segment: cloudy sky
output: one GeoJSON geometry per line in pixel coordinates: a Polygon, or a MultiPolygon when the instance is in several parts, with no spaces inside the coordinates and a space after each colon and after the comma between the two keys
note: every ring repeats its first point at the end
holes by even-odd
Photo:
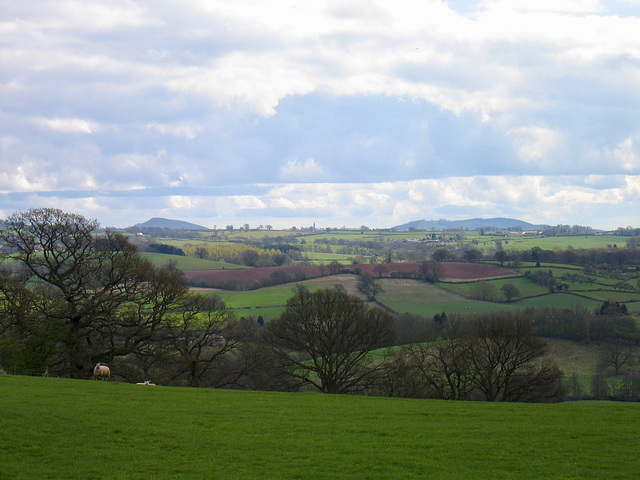
{"type": "Polygon", "coordinates": [[[513,217],[536,223],[589,225],[600,229],[640,224],[640,0],[446,0],[345,0],[339,1],[249,0],[0,0],[0,218],[33,207],[56,207],[100,220],[103,226],[125,227],[157,216],[186,220],[210,227],[227,225],[322,226],[389,227],[417,219],[513,217]]]}

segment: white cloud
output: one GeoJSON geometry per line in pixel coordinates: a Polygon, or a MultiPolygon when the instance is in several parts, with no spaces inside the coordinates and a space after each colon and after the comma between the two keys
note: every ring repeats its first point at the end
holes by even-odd
{"type": "Polygon", "coordinates": [[[301,162],[297,159],[289,160],[286,165],[279,170],[284,181],[320,180],[324,177],[324,173],[322,169],[313,158],[309,158],[301,162]]]}
{"type": "Polygon", "coordinates": [[[195,208],[199,205],[200,201],[199,197],[179,195],[173,195],[168,197],[168,203],[171,208],[179,210],[187,210],[195,208]]]}
{"type": "MultiPolygon", "coordinates": [[[[413,218],[417,220],[423,217],[424,213],[424,208],[414,202],[401,200],[396,202],[393,207],[393,217],[397,219],[402,219],[413,218]]],[[[400,221],[396,223],[402,223],[400,221]]]]}
{"type": "Polygon", "coordinates": [[[256,196],[246,195],[236,196],[231,197],[239,209],[262,209],[267,208],[265,204],[260,198],[256,196]]]}
{"type": "Polygon", "coordinates": [[[35,10],[29,2],[8,2],[0,12],[0,96],[3,100],[0,110],[0,191],[24,199],[10,204],[19,207],[62,191],[85,191],[101,215],[111,207],[125,213],[128,202],[118,192],[136,193],[137,216],[157,208],[183,215],[253,215],[252,210],[307,222],[305,215],[320,216],[335,224],[362,223],[385,225],[411,220],[408,216],[439,216],[440,212],[474,215],[487,212],[560,218],[598,207],[602,220],[612,216],[604,210],[609,207],[625,219],[639,201],[635,174],[640,173],[637,85],[640,81],[640,16],[633,10],[637,3],[588,0],[485,0],[460,13],[443,1],[330,2],[201,0],[186,2],[43,0],[35,10]],[[273,185],[278,182],[302,182],[294,186],[276,185],[254,196],[255,184],[273,185]],[[115,192],[110,200],[95,194],[99,191],[115,192]],[[223,193],[201,196],[201,189],[223,193]]]}
{"type": "Polygon", "coordinates": [[[163,134],[178,137],[182,137],[188,140],[192,140],[197,137],[199,133],[204,129],[201,126],[193,124],[148,124],[147,127],[149,130],[156,131],[163,134]]]}
{"type": "Polygon", "coordinates": [[[640,164],[640,156],[635,146],[633,139],[628,138],[617,146],[613,153],[614,153],[614,157],[621,165],[624,170],[631,171],[638,171],[640,164]]]}
{"type": "Polygon", "coordinates": [[[480,7],[490,10],[495,10],[500,13],[507,11],[514,11],[523,13],[532,12],[540,12],[585,13],[595,13],[601,10],[600,0],[539,0],[535,2],[531,2],[527,0],[485,0],[481,2],[480,7]]]}
{"type": "Polygon", "coordinates": [[[269,203],[270,207],[275,208],[290,209],[292,210],[297,208],[296,204],[291,200],[287,198],[283,197],[277,197],[272,199],[269,203]]]}
{"type": "Polygon", "coordinates": [[[268,117],[275,114],[278,103],[287,95],[304,95],[314,90],[313,73],[314,69],[296,61],[296,54],[290,56],[283,52],[232,52],[221,57],[210,63],[184,68],[178,68],[165,74],[165,83],[169,90],[177,93],[194,94],[208,98],[213,105],[230,110],[240,107],[251,113],[256,113],[268,117]]]}
{"type": "Polygon", "coordinates": [[[38,191],[49,188],[44,179],[41,175],[36,175],[32,164],[23,164],[25,165],[10,166],[6,165],[0,173],[0,191],[7,192],[15,191],[20,192],[38,191]]]}
{"type": "Polygon", "coordinates": [[[525,163],[534,164],[538,166],[544,165],[556,160],[556,154],[563,150],[565,142],[563,133],[557,130],[539,126],[516,127],[507,133],[513,140],[515,148],[519,156],[525,163]]]}
{"type": "MultiPolygon", "coordinates": [[[[640,198],[640,176],[621,177],[607,188],[594,188],[577,178],[515,177],[492,176],[488,177],[459,177],[447,179],[367,184],[307,184],[275,185],[260,195],[213,196],[207,195],[156,195],[150,198],[143,189],[136,194],[102,196],[89,193],[74,199],[33,193],[29,197],[30,205],[55,206],[99,219],[104,226],[127,226],[154,215],[184,219],[208,226],[245,223],[256,224],[270,223],[277,228],[287,228],[292,225],[349,226],[367,225],[373,227],[388,227],[423,218],[430,219],[443,217],[458,219],[480,216],[487,217],[504,216],[518,218],[535,223],[566,223],[590,225],[599,228],[614,228],[631,224],[640,198]],[[611,213],[605,218],[594,219],[594,211],[611,213]],[[529,189],[529,193],[520,195],[516,192],[529,189]],[[131,212],[137,212],[132,219],[131,212]]],[[[13,204],[7,204],[3,209],[13,208],[13,204]]]]}
{"type": "Polygon", "coordinates": [[[94,133],[100,130],[100,127],[97,123],[87,120],[72,118],[56,118],[50,119],[42,118],[34,119],[34,123],[41,128],[45,128],[62,133],[78,133],[89,134],[94,133]]]}

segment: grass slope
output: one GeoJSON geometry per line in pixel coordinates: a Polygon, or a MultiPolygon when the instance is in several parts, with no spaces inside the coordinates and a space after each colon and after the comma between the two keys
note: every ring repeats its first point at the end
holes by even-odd
{"type": "MultiPolygon", "coordinates": [[[[292,296],[295,284],[291,283],[249,291],[230,291],[214,289],[196,288],[192,290],[206,294],[214,294],[220,296],[229,307],[236,309],[238,316],[260,315],[267,319],[271,319],[280,315],[284,310],[288,299],[292,296]]],[[[321,288],[331,288],[337,284],[342,284],[350,293],[358,294],[356,286],[357,282],[357,277],[353,275],[333,275],[310,280],[300,282],[312,291],[321,288]]]]}
{"type": "MultiPolygon", "coordinates": [[[[399,313],[409,313],[421,315],[429,318],[438,313],[478,314],[500,311],[520,310],[529,307],[542,307],[573,308],[577,303],[591,310],[601,303],[592,299],[565,293],[545,294],[549,290],[539,287],[529,280],[517,278],[511,279],[511,283],[526,283],[522,289],[525,293],[544,294],[541,296],[522,299],[509,303],[472,300],[461,295],[469,292],[472,284],[442,284],[434,285],[418,280],[396,279],[382,279],[378,281],[385,291],[376,297],[379,301],[399,313]]],[[[282,312],[295,284],[285,284],[249,291],[229,291],[213,289],[194,289],[203,292],[210,292],[220,296],[228,306],[237,309],[238,316],[261,315],[266,319],[274,318],[282,312]]],[[[354,275],[336,275],[302,282],[313,290],[317,288],[330,288],[337,284],[341,284],[351,293],[358,294],[357,285],[358,277],[354,275]]],[[[510,280],[493,280],[498,287],[510,280]]]]}
{"type": "Polygon", "coordinates": [[[597,373],[597,366],[601,352],[601,348],[598,344],[590,343],[575,342],[566,340],[543,338],[547,346],[547,352],[546,356],[554,360],[565,374],[565,378],[574,374],[581,377],[591,377],[597,373]]]}
{"type": "Polygon", "coordinates": [[[164,254],[147,252],[141,252],[141,256],[150,260],[155,265],[159,267],[163,266],[172,261],[176,263],[177,268],[184,270],[220,270],[225,269],[229,270],[234,269],[246,269],[251,268],[245,266],[216,261],[185,256],[164,254]]]}
{"type": "Polygon", "coordinates": [[[640,458],[637,454],[637,433],[640,426],[640,404],[603,403],[572,403],[547,405],[473,403],[307,394],[287,394],[139,386],[135,385],[0,375],[0,478],[7,480],[30,479],[161,479],[204,478],[227,479],[255,478],[324,479],[498,478],[521,479],[602,478],[613,479],[634,478],[640,470],[640,458]]]}

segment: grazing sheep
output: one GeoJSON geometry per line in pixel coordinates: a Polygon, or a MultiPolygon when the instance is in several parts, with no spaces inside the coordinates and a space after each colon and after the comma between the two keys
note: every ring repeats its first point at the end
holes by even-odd
{"type": "Polygon", "coordinates": [[[109,378],[110,380],[110,371],[109,367],[102,365],[99,363],[97,363],[94,368],[93,373],[96,379],[104,379],[109,378]]]}
{"type": "Polygon", "coordinates": [[[150,382],[149,380],[145,380],[147,381],[137,383],[137,385],[142,385],[155,386],[155,384],[150,382]]]}

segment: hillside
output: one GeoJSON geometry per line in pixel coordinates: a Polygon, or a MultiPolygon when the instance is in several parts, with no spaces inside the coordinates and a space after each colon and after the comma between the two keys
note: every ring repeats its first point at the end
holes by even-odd
{"type": "Polygon", "coordinates": [[[218,480],[246,478],[349,479],[444,479],[637,478],[640,462],[637,452],[637,433],[640,426],[639,405],[607,402],[575,402],[559,404],[502,404],[479,402],[458,402],[304,393],[290,394],[138,385],[108,382],[0,375],[0,479],[169,479],[214,478],[218,480]]]}
{"type": "Polygon", "coordinates": [[[203,226],[184,221],[161,218],[162,217],[155,217],[143,223],[135,224],[127,229],[147,229],[151,228],[158,229],[183,230],[208,230],[208,228],[203,226]]]}
{"type": "Polygon", "coordinates": [[[479,228],[536,230],[540,230],[549,227],[546,225],[536,225],[516,219],[502,218],[492,218],[488,219],[478,218],[463,220],[448,220],[444,219],[434,220],[418,220],[414,221],[394,227],[397,231],[406,231],[410,229],[425,230],[445,230],[450,229],[471,230],[475,230],[479,228]]]}

